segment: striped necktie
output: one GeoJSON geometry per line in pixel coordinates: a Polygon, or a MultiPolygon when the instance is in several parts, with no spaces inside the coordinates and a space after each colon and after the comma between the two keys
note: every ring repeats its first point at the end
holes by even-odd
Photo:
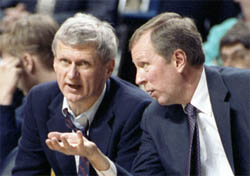
{"type": "Polygon", "coordinates": [[[188,175],[195,175],[200,176],[201,174],[200,152],[200,149],[199,134],[197,120],[197,110],[193,105],[189,104],[187,104],[185,108],[185,113],[186,113],[188,117],[189,127],[189,147],[188,162],[187,171],[188,175]]]}
{"type": "MultiPolygon", "coordinates": [[[[84,136],[87,138],[87,132],[89,127],[89,123],[88,119],[87,122],[85,126],[80,129],[75,126],[72,121],[72,116],[68,111],[65,107],[65,109],[63,111],[65,115],[65,120],[66,126],[76,132],[77,130],[81,130],[84,136]]],[[[78,172],[78,176],[89,176],[89,162],[87,158],[83,157],[80,156],[79,159],[79,165],[78,172]]]]}

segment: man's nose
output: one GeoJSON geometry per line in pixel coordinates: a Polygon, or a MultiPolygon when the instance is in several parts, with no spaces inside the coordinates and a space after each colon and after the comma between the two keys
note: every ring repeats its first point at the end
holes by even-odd
{"type": "Polygon", "coordinates": [[[138,70],[137,69],[136,76],[136,83],[137,85],[141,85],[145,82],[145,78],[143,77],[145,77],[143,72],[138,70]]]}
{"type": "Polygon", "coordinates": [[[68,73],[68,77],[71,79],[73,79],[79,76],[79,72],[77,67],[76,64],[72,63],[71,67],[69,69],[68,73]]]}

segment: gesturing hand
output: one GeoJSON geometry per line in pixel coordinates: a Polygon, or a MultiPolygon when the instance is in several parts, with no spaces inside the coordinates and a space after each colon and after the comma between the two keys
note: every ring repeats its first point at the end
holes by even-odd
{"type": "Polygon", "coordinates": [[[86,157],[90,157],[96,149],[96,145],[92,142],[88,140],[83,136],[81,131],[77,131],[77,133],[67,133],[51,132],[48,134],[48,138],[46,141],[46,143],[51,150],[55,150],[63,153],[67,155],[78,155],[86,157]]]}
{"type": "Polygon", "coordinates": [[[48,135],[48,139],[45,141],[48,147],[52,150],[58,151],[63,153],[67,155],[79,155],[88,158],[88,159],[93,166],[94,167],[100,171],[106,170],[109,169],[110,165],[108,160],[106,156],[99,150],[95,143],[94,143],[90,141],[84,137],[81,131],[77,131],[77,133],[70,133],[50,132],[48,135]]]}

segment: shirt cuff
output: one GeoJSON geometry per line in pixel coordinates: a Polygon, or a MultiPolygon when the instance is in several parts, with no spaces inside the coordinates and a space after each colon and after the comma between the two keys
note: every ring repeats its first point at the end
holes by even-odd
{"type": "Polygon", "coordinates": [[[104,171],[100,171],[95,168],[94,168],[98,176],[117,176],[117,170],[115,165],[107,156],[108,162],[109,160],[109,165],[110,165],[109,169],[104,171]]]}

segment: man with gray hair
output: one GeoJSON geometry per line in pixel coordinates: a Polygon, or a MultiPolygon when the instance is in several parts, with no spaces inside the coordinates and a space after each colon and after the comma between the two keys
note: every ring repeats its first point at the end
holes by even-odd
{"type": "MultiPolygon", "coordinates": [[[[49,149],[45,141],[49,135],[54,140],[58,139],[62,135],[85,135],[88,139],[96,144],[102,153],[106,155],[112,160],[128,170],[131,170],[132,161],[137,152],[140,142],[141,131],[139,126],[143,111],[152,100],[146,93],[135,86],[128,83],[118,78],[111,76],[115,63],[114,58],[116,57],[118,41],[111,25],[90,15],[84,14],[77,14],[64,22],[59,29],[56,34],[53,41],[52,48],[54,55],[54,67],[58,81],[40,85],[31,90],[27,98],[27,103],[25,107],[25,118],[15,166],[13,170],[13,175],[49,175],[52,169],[55,175],[96,175],[95,168],[99,165],[90,165],[90,161],[84,157],[76,156],[69,156],[69,154],[62,154],[49,149]]],[[[111,166],[111,170],[116,168],[111,166]]]]}

